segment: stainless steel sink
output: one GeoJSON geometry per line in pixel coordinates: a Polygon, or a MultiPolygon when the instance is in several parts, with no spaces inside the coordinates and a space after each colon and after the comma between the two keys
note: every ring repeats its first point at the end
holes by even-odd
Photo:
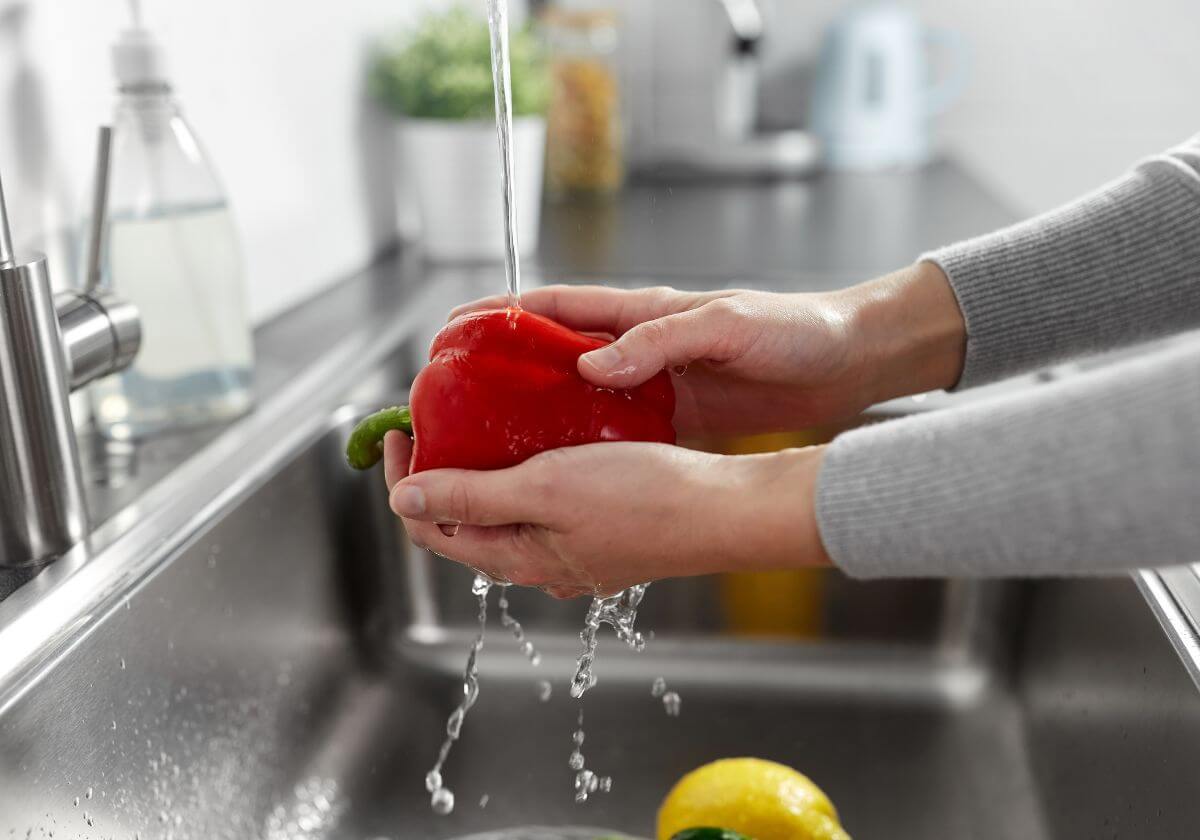
{"type": "Polygon", "coordinates": [[[345,430],[362,408],[401,397],[446,300],[465,297],[468,279],[366,320],[243,423],[206,443],[194,457],[118,513],[83,547],[0,603],[0,837],[179,838],[446,838],[516,824],[587,824],[651,835],[657,803],[675,779],[692,767],[720,756],[755,755],[784,761],[809,774],[833,797],[855,838],[1015,840],[1097,837],[1190,838],[1200,811],[1192,780],[1200,753],[1200,701],[1185,671],[1131,581],[1052,581],[1018,585],[823,582],[818,600],[824,616],[817,631],[772,639],[746,639],[723,612],[721,580],[655,583],[648,593],[641,626],[656,633],[643,654],[633,654],[606,635],[597,665],[600,682],[585,698],[588,764],[614,777],[613,791],[576,806],[567,762],[578,705],[566,694],[585,602],[552,602],[536,592],[512,592],[513,609],[545,657],[534,669],[492,615],[483,658],[481,697],[445,770],[458,805],[451,817],[433,815],[423,785],[460,687],[473,607],[467,571],[412,549],[387,511],[380,476],[352,474],[341,461],[345,430]],[[670,719],[649,690],[658,675],[683,696],[682,715],[670,719]],[[543,678],[554,686],[548,703],[538,697],[543,678]]]}

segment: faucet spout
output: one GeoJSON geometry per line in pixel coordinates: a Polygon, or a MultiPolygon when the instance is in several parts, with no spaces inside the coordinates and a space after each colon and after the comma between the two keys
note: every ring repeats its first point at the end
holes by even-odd
{"type": "Polygon", "coordinates": [[[733,31],[742,51],[752,51],[761,39],[764,33],[764,22],[762,12],[759,6],[758,0],[719,0],[726,13],[733,31]]]}

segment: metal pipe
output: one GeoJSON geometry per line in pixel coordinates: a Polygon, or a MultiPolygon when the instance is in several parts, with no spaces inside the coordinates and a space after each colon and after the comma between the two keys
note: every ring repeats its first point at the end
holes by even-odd
{"type": "Polygon", "coordinates": [[[108,194],[111,164],[111,146],[112,130],[110,126],[101,126],[98,133],[95,168],[92,213],[84,289],[85,293],[92,293],[99,287],[101,278],[102,251],[107,220],[108,194]]]}
{"type": "Polygon", "coordinates": [[[106,296],[66,293],[57,300],[52,292],[45,257],[38,253],[18,263],[12,251],[3,196],[0,190],[0,351],[0,567],[34,566],[55,559],[87,535],[88,521],[77,443],[69,406],[70,387],[128,365],[140,343],[140,326],[134,309],[106,296]]]}
{"type": "Polygon", "coordinates": [[[13,264],[15,258],[14,253],[4,197],[2,181],[0,181],[0,266],[9,266],[13,264]]]}

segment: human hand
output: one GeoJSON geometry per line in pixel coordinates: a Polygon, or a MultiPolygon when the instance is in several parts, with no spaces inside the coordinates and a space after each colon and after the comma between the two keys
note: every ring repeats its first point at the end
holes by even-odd
{"type": "Polygon", "coordinates": [[[731,571],[763,570],[830,564],[817,530],[813,499],[823,448],[793,449],[767,455],[723,456],[649,443],[603,443],[545,451],[512,468],[492,471],[436,470],[407,475],[412,441],[396,431],[385,436],[385,472],[391,508],[403,521],[413,542],[500,580],[540,588],[557,597],[613,593],[631,585],[663,578],[731,571]]]}
{"type": "MultiPolygon", "coordinates": [[[[924,263],[871,282],[841,291],[813,294],[782,294],[752,291],[684,292],[668,288],[622,290],[592,286],[552,286],[529,291],[522,296],[522,306],[578,330],[615,336],[614,344],[580,356],[579,371],[584,378],[597,385],[620,388],[637,386],[664,368],[672,370],[677,399],[675,426],[680,435],[721,435],[790,430],[849,419],[877,401],[953,385],[960,376],[966,330],[952,290],[938,267],[924,263]]],[[[450,315],[505,305],[502,298],[488,298],[458,307],[450,315]]]]}

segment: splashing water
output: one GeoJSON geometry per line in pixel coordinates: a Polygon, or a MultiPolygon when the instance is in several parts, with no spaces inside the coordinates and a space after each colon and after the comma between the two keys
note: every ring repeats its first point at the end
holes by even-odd
{"type": "Polygon", "coordinates": [[[503,626],[511,631],[521,651],[535,668],[541,664],[541,655],[526,637],[521,623],[510,614],[508,601],[506,595],[509,584],[500,584],[501,592],[498,602],[500,621],[503,626]]]}
{"type": "Polygon", "coordinates": [[[586,761],[582,748],[585,738],[585,733],[583,728],[584,714],[582,708],[578,712],[577,727],[573,735],[574,748],[568,760],[569,767],[576,772],[574,785],[575,789],[575,802],[580,803],[586,802],[591,795],[598,791],[606,793],[610,791],[612,786],[612,780],[610,776],[600,776],[586,767],[586,761]]]}
{"type": "Polygon", "coordinates": [[[680,713],[681,699],[678,693],[674,691],[668,691],[667,683],[664,678],[660,676],[653,681],[651,689],[651,696],[657,699],[661,699],[666,714],[671,717],[678,717],[680,713]]]}
{"type": "Polygon", "coordinates": [[[598,631],[601,624],[608,624],[613,627],[618,638],[640,653],[645,647],[645,636],[635,630],[637,612],[648,584],[634,586],[612,596],[594,598],[585,620],[585,626],[580,635],[584,650],[577,662],[577,667],[570,690],[571,696],[578,699],[597,682],[593,669],[596,651],[598,631]]]}
{"type": "Polygon", "coordinates": [[[467,713],[477,701],[479,692],[478,657],[483,647],[486,626],[488,594],[493,584],[489,579],[477,574],[472,585],[472,593],[478,599],[478,633],[469,651],[463,678],[463,698],[447,720],[445,738],[441,746],[435,766],[427,773],[425,780],[426,790],[431,794],[431,810],[440,815],[446,815],[452,812],[454,807],[454,793],[444,785],[441,771],[453,745],[458,739],[467,713]]]}
{"type": "Polygon", "coordinates": [[[506,241],[506,273],[508,306],[520,307],[520,286],[519,241],[514,190],[515,169],[512,146],[511,74],[509,56],[508,0],[487,0],[497,129],[502,167],[501,175],[506,241]]]}
{"type": "MultiPolygon", "coordinates": [[[[648,584],[635,586],[609,597],[595,597],[590,605],[580,637],[583,648],[569,692],[573,698],[581,699],[586,691],[595,685],[598,679],[593,670],[600,624],[608,624],[614,628],[617,637],[639,653],[645,648],[645,638],[635,627],[637,612],[648,584]]],[[[588,768],[582,750],[585,734],[583,727],[583,707],[578,712],[578,726],[573,734],[574,748],[568,760],[569,765],[575,772],[575,802],[584,803],[596,791],[607,793],[612,789],[611,776],[600,776],[588,768]]]]}

